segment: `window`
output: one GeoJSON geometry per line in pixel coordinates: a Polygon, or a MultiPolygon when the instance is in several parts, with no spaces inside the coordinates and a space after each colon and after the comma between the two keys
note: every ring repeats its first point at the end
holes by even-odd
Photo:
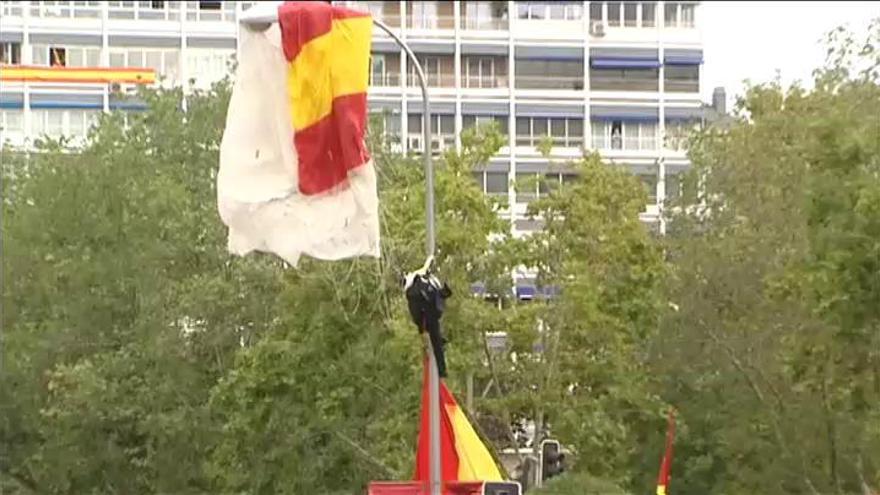
{"type": "Polygon", "coordinates": [[[591,89],[599,91],[657,91],[659,83],[659,69],[645,68],[631,68],[626,69],[612,68],[591,68],[590,73],[591,89]]]}
{"type": "Polygon", "coordinates": [[[468,88],[492,88],[497,86],[495,76],[495,59],[491,57],[466,57],[465,71],[464,78],[465,82],[464,86],[468,88]]]}
{"type": "Polygon", "coordinates": [[[594,22],[600,22],[603,20],[602,11],[602,2],[590,2],[590,20],[594,22]]]}
{"type": "Polygon", "coordinates": [[[627,27],[637,27],[637,4],[628,2],[624,4],[624,25],[627,27]]]}
{"type": "Polygon", "coordinates": [[[471,174],[474,181],[477,186],[481,191],[485,192],[485,174],[481,170],[477,172],[472,172],[471,174]]]}
{"type": "Polygon", "coordinates": [[[549,195],[552,191],[557,190],[560,184],[560,178],[559,174],[551,173],[546,173],[538,185],[538,193],[539,197],[549,195]]]}
{"type": "Polygon", "coordinates": [[[537,198],[537,186],[536,179],[539,177],[534,173],[522,173],[518,172],[516,175],[516,196],[517,202],[528,202],[537,198]]]}
{"type": "Polygon", "coordinates": [[[699,91],[699,65],[666,65],[664,69],[665,73],[664,82],[665,90],[672,92],[695,92],[699,91]]]}
{"type": "Polygon", "coordinates": [[[2,42],[0,45],[0,63],[6,64],[17,65],[21,63],[21,44],[18,42],[2,42]]]}
{"type": "Polygon", "coordinates": [[[607,4],[608,24],[609,26],[616,27],[620,26],[621,10],[621,4],[618,2],[610,2],[607,4]]]}
{"type": "Polygon", "coordinates": [[[583,60],[546,60],[518,59],[515,66],[515,88],[520,89],[550,89],[583,90],[583,60]]]}
{"type": "MultiPolygon", "coordinates": [[[[455,127],[455,119],[454,115],[444,115],[432,114],[431,126],[435,141],[433,145],[434,149],[441,149],[454,145],[455,127]]],[[[408,122],[407,126],[409,137],[420,141],[423,133],[422,124],[422,114],[410,113],[408,116],[408,122]]]]}
{"type": "Polygon", "coordinates": [[[677,27],[677,12],[678,4],[673,2],[667,2],[664,6],[664,27],[677,27]]]}
{"type": "Polygon", "coordinates": [[[150,7],[151,9],[160,10],[164,9],[165,5],[165,1],[151,1],[150,3],[150,7]]]}
{"type": "MultiPolygon", "coordinates": [[[[204,0],[199,2],[199,10],[214,10],[219,11],[222,7],[222,1],[214,0],[204,0]]],[[[163,3],[162,1],[158,3],[163,3]]]]}
{"type": "Polygon", "coordinates": [[[493,122],[497,124],[498,129],[501,134],[506,136],[508,133],[508,120],[506,116],[490,115],[462,115],[462,125],[463,129],[466,129],[479,126],[487,125],[493,122]]]}
{"type": "Polygon", "coordinates": [[[583,143],[583,121],[580,117],[564,118],[530,117],[517,117],[516,124],[516,145],[521,146],[537,146],[544,140],[545,136],[550,136],[554,146],[569,147],[580,147],[583,143]]]}
{"type": "Polygon", "coordinates": [[[622,135],[623,130],[623,126],[621,121],[611,121],[611,149],[622,149],[623,140],[622,135]]]}
{"type": "Polygon", "coordinates": [[[648,204],[656,204],[657,200],[656,188],[657,188],[657,173],[643,173],[638,176],[644,187],[648,196],[648,204]]]}
{"type": "Polygon", "coordinates": [[[384,77],[385,73],[385,56],[382,54],[372,54],[370,61],[370,77],[369,84],[372,85],[385,86],[385,81],[384,77]]]}
{"type": "Polygon", "coordinates": [[[407,6],[412,9],[411,20],[411,27],[422,29],[434,29],[438,27],[438,6],[436,1],[419,1],[417,2],[410,2],[407,6]]]}
{"type": "Polygon", "coordinates": [[[4,133],[18,133],[23,132],[23,110],[19,109],[5,109],[0,111],[0,130],[4,133]]]}
{"type": "Polygon", "coordinates": [[[54,67],[55,66],[67,66],[67,54],[65,48],[55,47],[49,47],[49,65],[54,67]]]}
{"type": "Polygon", "coordinates": [[[648,3],[642,3],[642,12],[641,23],[642,27],[655,27],[656,3],[652,2],[648,3]]]}
{"type": "Polygon", "coordinates": [[[680,27],[690,28],[694,27],[694,20],[695,4],[684,3],[680,4],[681,18],[680,27]]]}
{"type": "Polygon", "coordinates": [[[508,174],[505,172],[486,172],[486,193],[494,195],[506,195],[508,192],[508,174]]]}
{"type": "Polygon", "coordinates": [[[681,181],[681,174],[667,174],[665,178],[665,196],[667,200],[671,200],[679,198],[681,195],[682,184],[681,181]]]}
{"type": "MultiPolygon", "coordinates": [[[[423,57],[419,58],[428,86],[435,87],[443,86],[443,83],[449,83],[448,79],[453,76],[447,75],[445,78],[441,72],[441,58],[435,56],[423,57]]],[[[410,84],[415,87],[419,87],[419,79],[415,67],[411,63],[410,68],[410,84]]],[[[451,61],[450,57],[447,62],[451,61]]]]}

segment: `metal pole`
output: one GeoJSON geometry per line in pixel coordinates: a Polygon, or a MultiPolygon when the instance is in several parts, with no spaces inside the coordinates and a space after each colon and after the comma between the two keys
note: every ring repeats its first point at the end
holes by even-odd
{"type": "MultiPolygon", "coordinates": [[[[426,254],[428,258],[434,256],[435,246],[434,183],[433,165],[431,156],[432,146],[432,137],[430,103],[426,79],[421,65],[409,46],[384,23],[374,18],[373,23],[388,34],[404,50],[416,69],[423,95],[423,160],[426,178],[426,254]]],[[[442,475],[441,468],[442,464],[440,442],[440,392],[438,367],[430,341],[427,339],[426,349],[429,359],[429,431],[430,447],[429,480],[431,495],[441,495],[442,475]]],[[[266,2],[256,5],[241,15],[240,21],[256,29],[265,29],[277,20],[277,2],[266,2]]]]}
{"type": "MultiPolygon", "coordinates": [[[[432,148],[432,138],[430,102],[426,79],[422,68],[417,58],[408,45],[393,32],[390,27],[378,20],[373,19],[374,24],[395,40],[406,53],[413,65],[419,78],[423,99],[423,160],[426,179],[426,255],[429,259],[434,255],[435,249],[434,181],[433,164],[431,156],[432,148]]],[[[440,398],[439,375],[436,359],[431,344],[430,339],[426,339],[427,353],[429,357],[429,427],[430,449],[429,474],[430,491],[431,495],[441,495],[442,486],[442,464],[440,442],[440,398]]]]}

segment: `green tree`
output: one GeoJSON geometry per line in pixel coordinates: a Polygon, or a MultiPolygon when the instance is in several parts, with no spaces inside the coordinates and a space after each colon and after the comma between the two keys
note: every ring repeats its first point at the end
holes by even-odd
{"type": "Polygon", "coordinates": [[[862,43],[844,29],[831,33],[828,66],[816,72],[815,89],[807,91],[796,86],[786,90],[775,83],[752,86],[738,104],[739,119],[725,130],[711,129],[692,140],[691,155],[694,165],[688,195],[672,214],[669,253],[675,274],[669,291],[681,310],[668,312],[653,352],[655,374],[664,378],[663,397],[678,406],[685,427],[673,472],[678,491],[708,493],[769,492],[788,493],[857,493],[880,484],[880,437],[878,433],[880,402],[880,222],[880,119],[880,58],[875,48],[880,38],[880,19],[862,43]]]}

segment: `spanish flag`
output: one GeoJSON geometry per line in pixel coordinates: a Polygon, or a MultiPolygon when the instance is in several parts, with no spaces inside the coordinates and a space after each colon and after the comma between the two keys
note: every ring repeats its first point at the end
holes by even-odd
{"type": "Polygon", "coordinates": [[[231,252],[242,255],[255,251],[274,253],[295,266],[303,253],[319,259],[333,260],[364,255],[379,257],[379,228],[375,170],[365,143],[366,106],[372,27],[370,15],[323,2],[294,1],[279,6],[277,23],[264,32],[241,26],[237,72],[220,147],[220,166],[217,179],[218,210],[229,231],[228,246],[231,252]]]}
{"type": "MultiPolygon", "coordinates": [[[[445,381],[441,380],[440,384],[441,426],[440,434],[442,463],[441,468],[443,482],[454,481],[502,481],[503,478],[495,462],[487,448],[480,439],[467,417],[446,386],[445,381]]],[[[427,370],[426,364],[423,383],[421,421],[417,447],[415,481],[429,482],[430,473],[429,392],[427,370]]]]}
{"type": "Polygon", "coordinates": [[[667,433],[664,456],[663,456],[657,483],[657,495],[668,495],[669,475],[672,459],[674,433],[675,429],[674,414],[674,410],[670,409],[668,415],[668,424],[667,433]]]}

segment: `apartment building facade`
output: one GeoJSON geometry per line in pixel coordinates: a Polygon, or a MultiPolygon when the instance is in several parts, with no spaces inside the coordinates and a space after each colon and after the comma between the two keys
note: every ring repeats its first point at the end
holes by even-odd
{"type": "MultiPolygon", "coordinates": [[[[648,202],[640,218],[658,233],[665,230],[661,213],[664,201],[680,193],[679,176],[689,166],[679,136],[703,120],[700,77],[703,60],[702,37],[698,25],[699,2],[643,1],[634,2],[432,1],[341,2],[370,12],[397,32],[410,45],[425,70],[432,99],[433,152],[460,145],[460,131],[483,121],[497,121],[507,137],[507,144],[474,178],[486,194],[504,196],[509,206],[503,213],[515,234],[525,234],[541,227],[525,215],[527,203],[548,191],[517,186],[539,173],[551,183],[568,181],[572,175],[564,163],[581,155],[583,149],[599,151],[605,159],[636,174],[646,187],[648,202]],[[539,152],[538,144],[550,139],[554,146],[549,160],[539,152]]],[[[255,2],[209,1],[0,1],[0,64],[81,67],[146,67],[154,69],[163,84],[199,89],[226,75],[237,46],[238,17],[255,2]]],[[[0,87],[0,124],[4,140],[21,145],[40,134],[82,136],[98,112],[121,107],[120,87],[108,84],[4,83],[0,87]]],[[[384,115],[384,131],[397,138],[402,151],[423,151],[421,94],[413,68],[397,45],[383,31],[376,29],[373,42],[369,98],[371,111],[384,115]]]]}

